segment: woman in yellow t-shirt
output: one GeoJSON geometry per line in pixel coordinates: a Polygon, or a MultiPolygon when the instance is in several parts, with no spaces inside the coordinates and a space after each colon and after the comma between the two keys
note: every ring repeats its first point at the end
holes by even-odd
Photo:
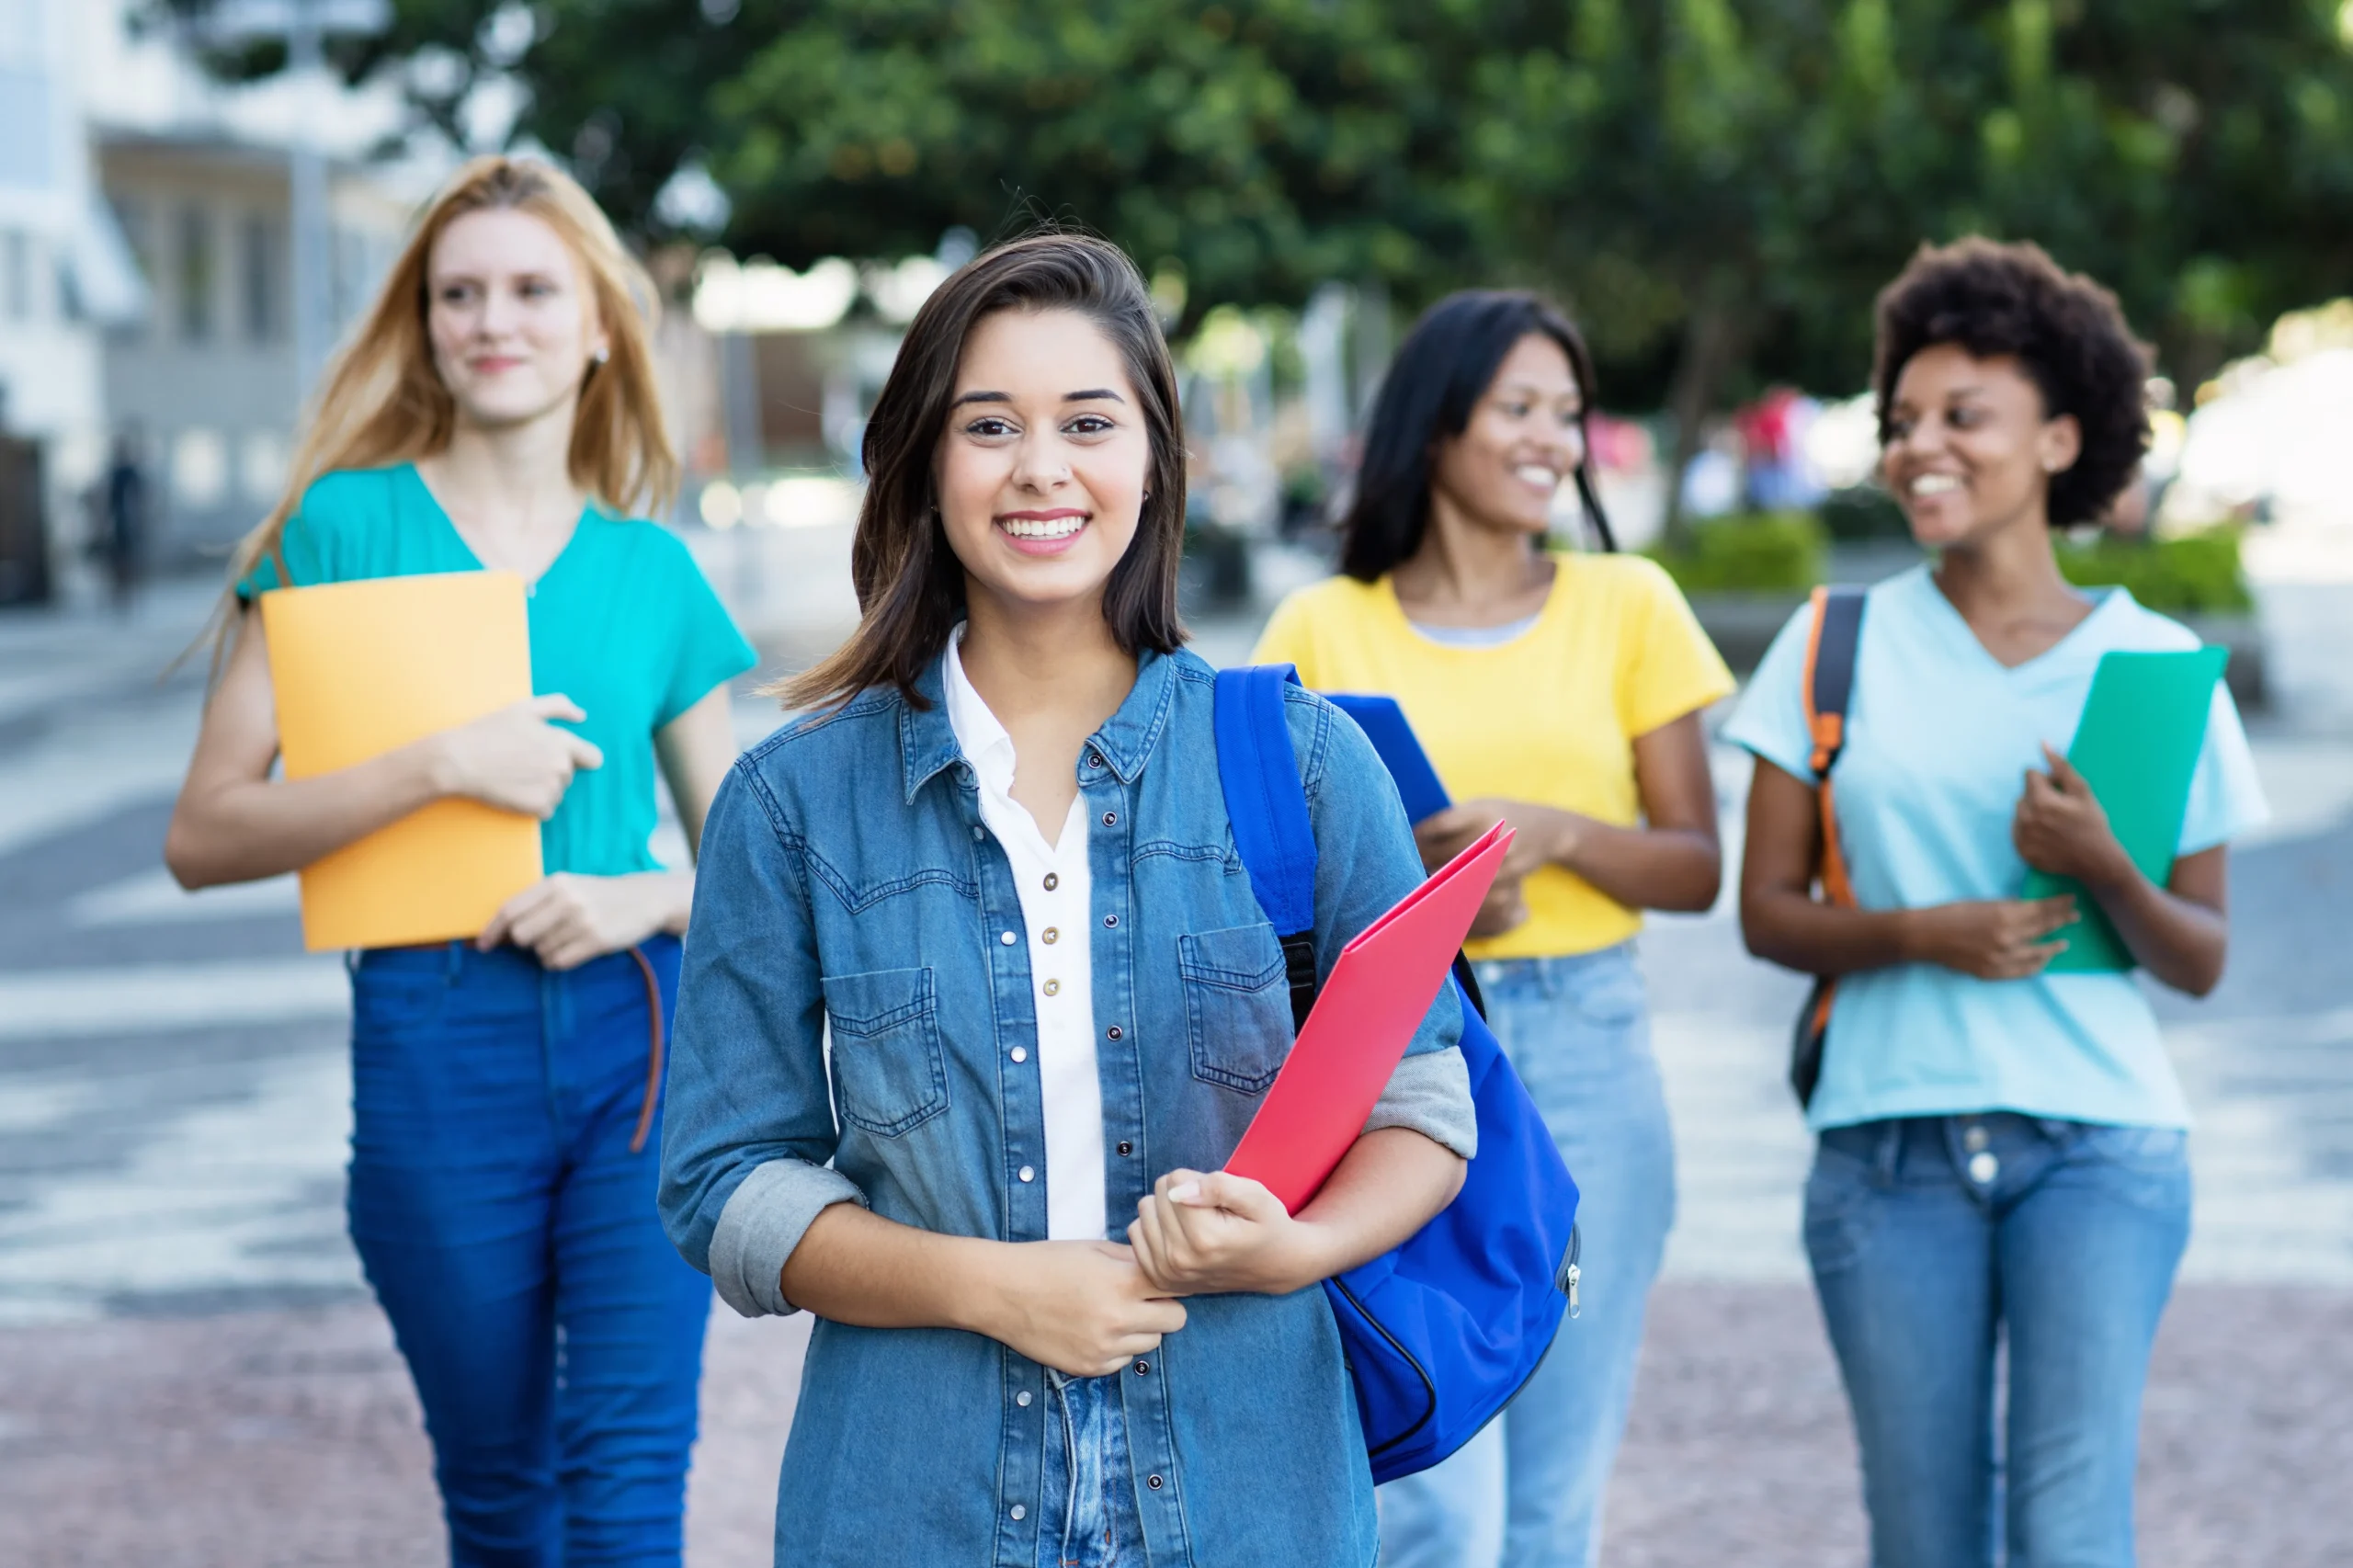
{"type": "Polygon", "coordinates": [[[1672,1144],[1632,942],[1644,908],[1699,911],[1715,902],[1722,868],[1700,710],[1733,689],[1732,677],[1669,578],[1646,559],[1546,548],[1554,491],[1573,480],[1604,543],[1608,538],[1588,472],[1585,422],[1595,394],[1589,356],[1571,324],[1530,294],[1480,291],[1455,294],[1428,311],[1402,345],[1372,413],[1338,576],[1293,594],[1276,611],[1254,656],[1295,664],[1308,687],[1393,695],[1457,804],[1416,824],[1425,860],[1435,868],[1500,818],[1518,835],[1470,942],[1493,1025],[1583,1187],[1583,1308],[1503,1420],[1444,1465],[1382,1489],[1382,1564],[1401,1568],[1501,1562],[1508,1568],[1584,1568],[1597,1554],[1602,1497],[1627,1414],[1646,1299],[1674,1214],[1672,1144]]]}

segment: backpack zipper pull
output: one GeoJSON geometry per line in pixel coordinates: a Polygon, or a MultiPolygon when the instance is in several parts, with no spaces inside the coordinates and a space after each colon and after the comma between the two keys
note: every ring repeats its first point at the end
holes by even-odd
{"type": "Polygon", "coordinates": [[[1566,1271],[1567,1314],[1572,1319],[1577,1318],[1580,1313],[1579,1286],[1581,1270],[1577,1264],[1571,1263],[1566,1271]]]}

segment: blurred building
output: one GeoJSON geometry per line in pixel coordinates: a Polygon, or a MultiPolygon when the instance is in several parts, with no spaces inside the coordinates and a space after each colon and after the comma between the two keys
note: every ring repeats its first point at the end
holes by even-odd
{"type": "Polygon", "coordinates": [[[103,333],[137,324],[147,308],[143,286],[99,192],[86,130],[79,44],[88,8],[84,0],[0,0],[0,605],[49,597],[58,552],[82,537],[79,495],[98,473],[108,433],[103,382],[103,333]]]}
{"type": "Polygon", "coordinates": [[[376,165],[365,154],[404,121],[393,89],[348,90],[322,73],[231,88],[208,76],[162,8],[135,0],[0,0],[0,604],[39,597],[72,574],[99,522],[91,496],[116,443],[127,437],[147,480],[147,562],[160,568],[215,558],[266,509],[282,475],[301,392],[291,332],[289,150],[301,138],[330,157],[332,293],[337,330],[364,305],[396,246],[408,213],[438,164],[376,165]]]}
{"type": "MultiPolygon", "coordinates": [[[[289,162],[285,150],[204,129],[164,132],[101,129],[96,136],[103,187],[152,291],[153,307],[141,321],[107,335],[103,381],[109,419],[117,430],[135,433],[157,483],[156,556],[162,564],[220,555],[274,504],[283,481],[301,395],[291,322],[289,162]]],[[[331,301],[337,336],[366,307],[400,244],[410,206],[362,166],[338,164],[330,173],[331,301]]]]}

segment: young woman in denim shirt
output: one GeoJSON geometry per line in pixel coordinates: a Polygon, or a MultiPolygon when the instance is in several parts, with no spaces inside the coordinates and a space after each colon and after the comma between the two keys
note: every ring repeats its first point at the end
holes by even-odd
{"type": "Polygon", "coordinates": [[[2077,901],[2021,897],[2029,867],[2075,879],[2153,980],[2196,995],[2214,987],[2225,963],[2225,846],[2265,811],[2235,708],[2216,689],[2170,876],[2160,884],[2137,869],[2064,752],[2104,653],[2195,648],[2196,636],[2116,589],[2078,591],[2060,574],[2050,528],[2096,520],[2134,475],[2148,440],[2144,355],[2109,293],[2031,247],[1975,240],[1922,252],[1880,298],[1875,379],[1886,481],[1933,560],[1869,589],[1836,791],[1836,828],[1858,908],[1819,902],[1811,892],[1824,846],[1802,695],[1813,612],[1801,610],[1769,651],[1725,734],[1756,755],[1742,891],[1743,926],[1756,953],[1807,973],[1840,977],[1809,1119],[1820,1142],[1805,1196],[1805,1245],[1856,1422],[1876,1568],[1987,1568],[2006,1535],[2009,1562],[2124,1568],[2133,1561],[2132,1495],[2141,1396],[2151,1345],[2189,1228],[2187,1108],[2146,997],[2127,972],[2052,972],[2077,901]],[[1996,1391],[1997,1348],[2007,1344],[2006,1401],[1996,1391]]]}
{"type": "MultiPolygon", "coordinates": [[[[779,1493],[779,1564],[1369,1565],[1377,1551],[1369,1468],[1335,1325],[1316,1282],[1395,1245],[1450,1200],[1476,1137],[1450,994],[1435,1002],[1368,1128],[1319,1197],[1291,1216],[1258,1185],[1218,1172],[1282,1062],[1292,1037],[1282,952],[1235,855],[1216,770],[1211,669],[1184,650],[1175,603],[1185,474],[1175,379],[1145,287],[1123,255],[1095,240],[1047,235],[994,250],[945,281],[918,312],[870,420],[854,571],[865,619],[848,645],[788,689],[809,712],[745,756],[722,788],[708,825],[671,1074],[661,1207],[675,1241],[739,1312],[818,1314],[779,1493]]],[[[1320,852],[1315,925],[1320,965],[1424,875],[1394,790],[1361,733],[1302,690],[1287,708],[1320,852]]]]}

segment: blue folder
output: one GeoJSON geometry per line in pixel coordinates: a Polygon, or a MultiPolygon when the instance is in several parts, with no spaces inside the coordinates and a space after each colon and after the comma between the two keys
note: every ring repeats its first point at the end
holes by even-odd
{"type": "Polygon", "coordinates": [[[1368,694],[1325,693],[1326,698],[1355,721],[1370,739],[1395,781],[1410,821],[1416,824],[1446,808],[1452,802],[1394,698],[1368,694]]]}

